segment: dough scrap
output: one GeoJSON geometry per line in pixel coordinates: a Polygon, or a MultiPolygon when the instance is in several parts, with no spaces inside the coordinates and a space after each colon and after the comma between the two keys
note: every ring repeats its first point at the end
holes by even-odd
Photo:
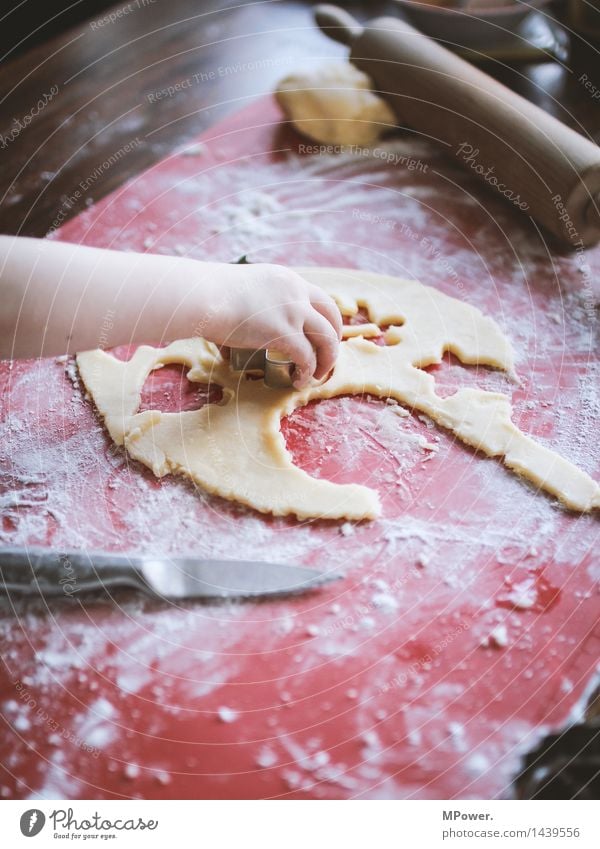
{"type": "Polygon", "coordinates": [[[277,87],[276,98],[293,124],[301,133],[321,143],[339,145],[369,145],[376,141],[384,132],[396,126],[396,118],[391,108],[383,98],[373,92],[373,83],[370,77],[345,60],[319,64],[313,68],[296,72],[282,79],[277,87]]]}
{"type": "Polygon", "coordinates": [[[312,477],[293,465],[280,430],[280,419],[312,400],[367,393],[389,399],[426,414],[468,444],[490,456],[502,458],[506,465],[578,512],[600,507],[600,487],[592,478],[565,459],[526,436],[511,422],[511,403],[506,395],[466,387],[443,399],[435,393],[435,377],[421,369],[440,361],[448,350],[464,363],[488,365],[514,375],[513,348],[496,323],[477,309],[418,282],[355,270],[331,268],[298,268],[299,274],[330,293],[345,316],[356,315],[361,307],[367,310],[370,323],[364,327],[390,325],[385,332],[386,347],[357,335],[341,343],[338,361],[328,379],[301,390],[267,388],[261,380],[249,380],[231,371],[215,345],[200,338],[177,341],[162,349],[142,345],[126,363],[98,349],[77,355],[78,370],[113,440],[160,477],[172,473],[184,474],[212,493],[273,515],[296,515],[299,519],[316,518],[361,520],[376,518],[381,511],[377,492],[359,484],[341,485],[312,477]],[[189,380],[223,386],[223,401],[192,411],[169,413],[151,410],[138,413],[142,388],[151,371],[171,362],[187,365],[189,380]]]}

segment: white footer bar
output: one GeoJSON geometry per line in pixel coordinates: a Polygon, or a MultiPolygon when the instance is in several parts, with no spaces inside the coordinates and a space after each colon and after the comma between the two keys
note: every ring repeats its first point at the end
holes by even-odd
{"type": "Polygon", "coordinates": [[[124,847],[163,847],[167,849],[249,847],[264,849],[318,849],[325,847],[348,849],[434,849],[440,847],[534,849],[534,847],[596,849],[600,846],[599,803],[583,801],[362,801],[358,800],[330,801],[44,801],[5,801],[0,804],[0,832],[2,845],[11,848],[21,846],[40,847],[70,844],[124,847]]]}

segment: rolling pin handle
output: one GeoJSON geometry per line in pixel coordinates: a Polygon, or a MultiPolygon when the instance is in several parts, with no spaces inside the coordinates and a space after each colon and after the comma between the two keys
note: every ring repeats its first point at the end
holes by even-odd
{"type": "Polygon", "coordinates": [[[598,222],[600,207],[600,192],[589,199],[585,211],[585,218],[590,227],[594,226],[598,229],[598,222]]]}
{"type": "Polygon", "coordinates": [[[337,6],[330,4],[319,4],[314,11],[314,17],[317,24],[322,31],[331,38],[343,44],[350,46],[363,33],[363,27],[352,15],[345,10],[337,6]]]}

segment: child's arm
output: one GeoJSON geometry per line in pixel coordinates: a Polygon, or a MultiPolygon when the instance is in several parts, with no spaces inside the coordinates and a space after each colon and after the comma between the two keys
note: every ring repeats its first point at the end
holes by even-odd
{"type": "Polygon", "coordinates": [[[332,298],[284,266],[261,264],[239,265],[203,262],[180,257],[120,252],[36,239],[0,236],[0,359],[57,355],[127,343],[152,343],[199,335],[221,345],[252,348],[277,347],[296,363],[295,385],[302,385],[312,376],[323,377],[335,363],[341,331],[341,316],[332,298]]]}

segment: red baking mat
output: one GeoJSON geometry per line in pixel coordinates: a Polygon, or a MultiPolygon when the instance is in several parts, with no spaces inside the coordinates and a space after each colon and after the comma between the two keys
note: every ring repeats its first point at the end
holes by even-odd
{"type": "MultiPolygon", "coordinates": [[[[76,598],[48,606],[1,601],[2,669],[0,709],[4,722],[0,774],[3,796],[24,798],[203,797],[443,798],[507,796],[522,754],[546,731],[576,715],[599,661],[598,518],[567,513],[549,497],[418,416],[401,417],[396,407],[368,397],[328,400],[295,412],[282,426],[298,466],[334,481],[364,481],[381,493],[383,518],[358,525],[272,519],[204,494],[179,478],[158,480],[111,445],[79,383],[72,362],[47,361],[0,363],[1,543],[285,560],[344,571],[345,579],[312,596],[274,603],[211,606],[160,604],[121,594],[105,604],[76,598]]],[[[594,347],[590,279],[600,271],[599,249],[583,257],[553,255],[533,228],[415,134],[388,139],[371,152],[308,153],[270,100],[261,100],[211,130],[188,150],[170,156],[64,226],[57,238],[126,250],[147,250],[229,261],[247,252],[252,260],[354,267],[420,279],[493,315],[515,343],[522,385],[517,388],[487,369],[465,368],[451,359],[436,369],[440,393],[466,383],[511,393],[520,427],[599,478],[599,362],[594,347]]],[[[155,375],[145,389],[144,405],[190,409],[208,399],[173,367],[155,375]]],[[[109,319],[98,330],[111,345],[109,319]]]]}

